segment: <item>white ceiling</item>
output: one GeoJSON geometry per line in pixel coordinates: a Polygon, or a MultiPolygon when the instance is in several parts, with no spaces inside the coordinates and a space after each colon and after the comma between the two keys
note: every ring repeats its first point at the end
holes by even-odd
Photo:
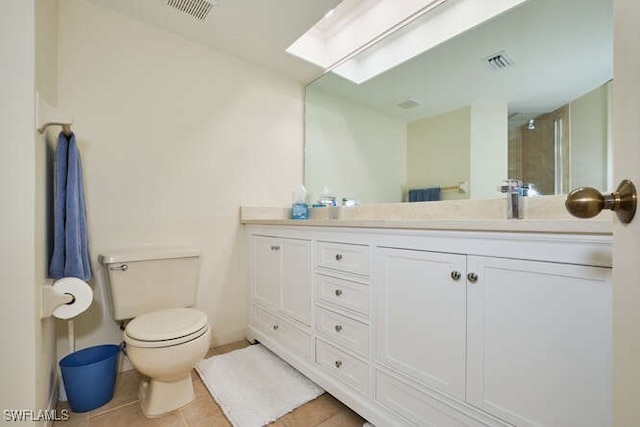
{"type": "Polygon", "coordinates": [[[203,21],[165,5],[168,0],[88,0],[93,3],[134,18],[158,28],[189,38],[199,43],[228,53],[302,81],[307,82],[321,74],[321,68],[289,54],[285,50],[329,11],[339,4],[339,0],[217,0],[217,4],[203,21]]]}
{"type": "MultiPolygon", "coordinates": [[[[533,116],[553,110],[599,86],[612,78],[612,0],[528,0],[523,4],[388,71],[358,85],[331,73],[320,78],[312,84],[318,88],[389,115],[410,121],[475,104],[490,103],[507,103],[511,114],[516,113],[533,116]],[[515,63],[512,67],[497,71],[491,70],[481,59],[503,50],[515,63]],[[408,99],[413,99],[422,105],[408,110],[400,109],[397,104],[408,99]]],[[[419,24],[418,20],[409,25],[419,24]]]]}

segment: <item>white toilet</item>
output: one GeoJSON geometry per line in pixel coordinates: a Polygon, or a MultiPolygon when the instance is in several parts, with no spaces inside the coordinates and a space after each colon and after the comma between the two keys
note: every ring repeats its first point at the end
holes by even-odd
{"type": "Polygon", "coordinates": [[[106,268],[111,295],[114,320],[127,322],[124,333],[127,354],[132,365],[146,377],[140,384],[139,397],[143,413],[148,417],[155,417],[188,404],[194,397],[191,370],[205,356],[210,344],[210,328],[206,314],[192,308],[196,301],[200,252],[192,249],[156,248],[142,251],[115,252],[100,255],[99,260],[106,268]]]}

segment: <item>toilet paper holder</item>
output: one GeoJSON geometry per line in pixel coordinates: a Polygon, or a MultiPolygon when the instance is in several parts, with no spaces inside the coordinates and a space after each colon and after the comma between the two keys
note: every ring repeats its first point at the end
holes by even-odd
{"type": "Polygon", "coordinates": [[[54,310],[59,306],[66,304],[71,304],[75,301],[75,297],[68,293],[58,293],[53,287],[54,280],[48,279],[42,287],[41,310],[41,318],[46,318],[52,316],[54,310]]]}

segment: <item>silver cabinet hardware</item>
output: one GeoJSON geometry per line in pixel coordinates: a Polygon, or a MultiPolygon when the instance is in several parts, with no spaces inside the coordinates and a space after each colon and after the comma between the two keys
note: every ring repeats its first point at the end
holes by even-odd
{"type": "Polygon", "coordinates": [[[277,330],[279,329],[279,325],[275,324],[274,326],[273,324],[273,330],[277,330]]]}
{"type": "Polygon", "coordinates": [[[278,245],[272,245],[271,248],[271,250],[276,251],[280,250],[281,247],[278,245]]]}
{"type": "Polygon", "coordinates": [[[473,283],[477,282],[478,278],[478,274],[474,272],[471,272],[467,274],[467,278],[469,282],[473,283]]]}
{"type": "Polygon", "coordinates": [[[334,326],[336,332],[341,332],[342,328],[342,326],[338,324],[339,325],[335,325],[335,328],[334,326]]]}
{"type": "Polygon", "coordinates": [[[127,271],[128,269],[128,264],[124,264],[117,266],[113,266],[109,267],[111,271],[112,270],[127,271]]]}
{"type": "Polygon", "coordinates": [[[335,291],[335,295],[339,297],[340,296],[342,295],[343,291],[340,289],[336,289],[335,291]]]}
{"type": "Polygon", "coordinates": [[[338,360],[336,361],[335,362],[335,367],[337,368],[341,368],[342,364],[342,361],[338,360]]]}
{"type": "Polygon", "coordinates": [[[461,273],[458,271],[452,271],[451,274],[451,278],[456,281],[458,281],[461,277],[461,273]]]}
{"type": "Polygon", "coordinates": [[[341,261],[343,259],[343,255],[338,253],[338,254],[335,255],[336,262],[337,261],[341,261]]]}

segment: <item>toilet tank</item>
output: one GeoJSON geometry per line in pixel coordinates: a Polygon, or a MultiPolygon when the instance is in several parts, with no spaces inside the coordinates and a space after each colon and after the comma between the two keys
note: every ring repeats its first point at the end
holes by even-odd
{"type": "Polygon", "coordinates": [[[113,316],[115,320],[126,320],[148,312],[168,308],[193,306],[196,302],[198,282],[200,251],[196,249],[176,248],[146,248],[142,250],[116,251],[100,255],[99,260],[105,267],[107,274],[111,297],[113,316]]]}

